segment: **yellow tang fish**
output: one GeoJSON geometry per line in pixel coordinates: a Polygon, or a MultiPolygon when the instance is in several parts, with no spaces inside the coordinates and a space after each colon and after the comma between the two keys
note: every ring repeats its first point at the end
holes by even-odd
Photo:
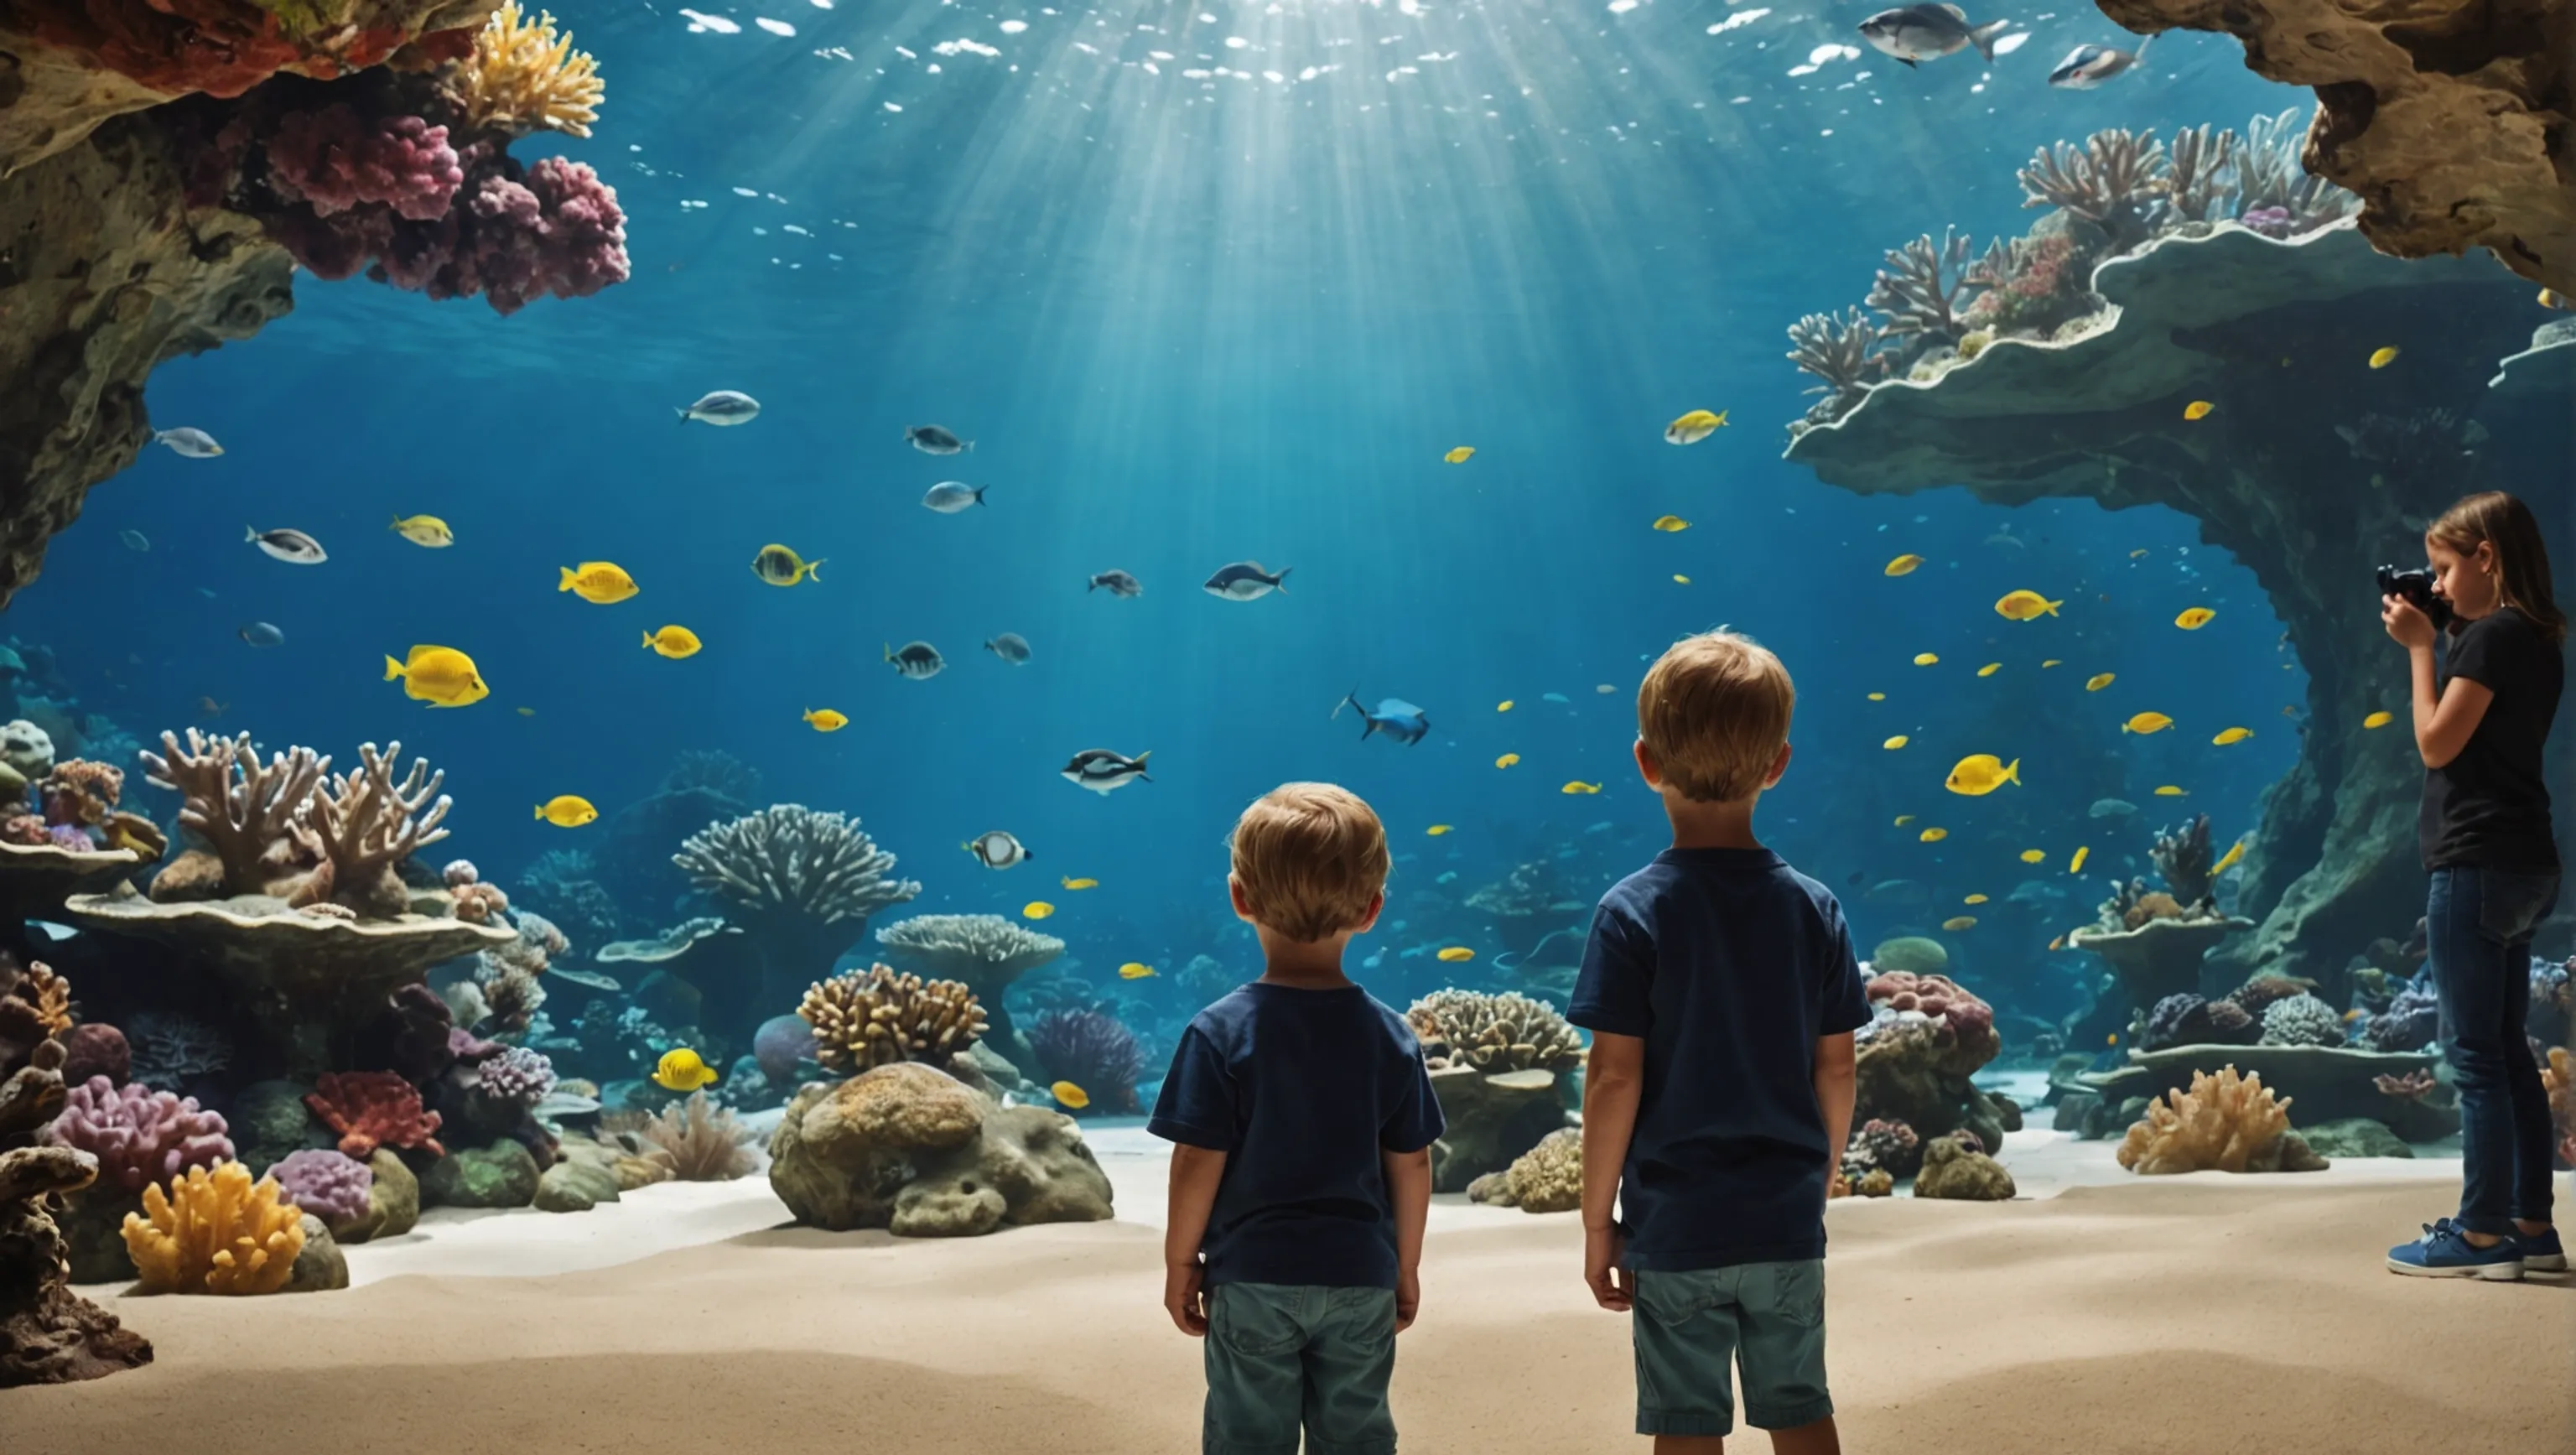
{"type": "Polygon", "coordinates": [[[631,575],[611,562],[583,562],[579,566],[560,568],[559,592],[571,592],[594,604],[611,604],[624,601],[638,594],[639,589],[631,575]]]}
{"type": "Polygon", "coordinates": [[[1888,737],[1882,744],[1883,749],[1892,751],[1901,749],[1908,745],[1910,740],[1908,736],[1900,734],[1888,737]]]}
{"type": "Polygon", "coordinates": [[[592,823],[599,816],[595,806],[585,799],[576,795],[559,795],[535,807],[533,817],[563,828],[573,828],[592,823]]]}
{"type": "Polygon", "coordinates": [[[2038,592],[2017,588],[1994,602],[1994,611],[2010,620],[2027,622],[2043,615],[2057,615],[2064,601],[2050,601],[2038,592]]]}
{"type": "Polygon", "coordinates": [[[1920,667],[1935,665],[1940,661],[1936,653],[1924,652],[1916,655],[1912,658],[1913,664],[1920,667]]]}
{"type": "Polygon", "coordinates": [[[668,659],[678,660],[694,655],[702,648],[702,642],[693,632],[682,626],[670,623],[656,632],[644,633],[641,645],[668,659]]]}
{"type": "Polygon", "coordinates": [[[1962,932],[1973,928],[1978,922],[1976,917],[1963,915],[1944,920],[1941,926],[1945,931],[1962,932]]]}
{"type": "Polygon", "coordinates": [[[1972,893],[1964,897],[1963,903],[1970,906],[1979,905],[1989,902],[1989,896],[1982,893],[1972,893]]]}
{"type": "Polygon", "coordinates": [[[389,528],[399,533],[408,541],[427,548],[443,548],[453,544],[452,531],[446,522],[435,516],[421,514],[408,517],[396,517],[389,528]]]}
{"type": "Polygon", "coordinates": [[[2160,712],[2145,711],[2134,715],[2122,725],[2123,732],[2144,735],[2155,733],[2172,725],[2173,720],[2160,712]]]}
{"type": "Polygon", "coordinates": [[[819,580],[818,571],[824,560],[805,561],[793,550],[783,545],[773,543],[761,547],[751,567],[762,580],[774,586],[791,587],[809,578],[819,580]]]}
{"type": "Polygon", "coordinates": [[[817,732],[827,733],[836,731],[847,725],[849,721],[847,716],[833,709],[807,709],[802,714],[802,720],[808,723],[817,732]]]}
{"type": "Polygon", "coordinates": [[[1948,791],[1965,796],[1981,796],[1991,793],[2005,783],[2020,784],[2017,758],[2007,765],[1994,754],[1976,754],[1960,759],[1946,778],[1944,786],[1948,791]]]}
{"type": "Polygon", "coordinates": [[[1884,575],[1890,577],[1901,577],[1911,573],[1924,563],[1924,558],[1918,554],[1908,553],[1898,555],[1887,563],[1883,570],[1884,575]]]}
{"type": "Polygon", "coordinates": [[[1427,835],[1436,837],[1445,835],[1452,832],[1453,826],[1445,823],[1430,825],[1426,830],[1427,835]]]}
{"type": "Polygon", "coordinates": [[[1691,578],[1687,575],[1676,573],[1671,577],[1674,583],[1686,585],[1691,584],[1691,578]]]}
{"type": "Polygon", "coordinates": [[[2089,857],[2089,846],[2080,846],[2075,852],[2070,860],[2069,873],[2080,873],[2089,857]]]}
{"type": "Polygon", "coordinates": [[[1919,842],[1930,843],[1936,843],[1948,838],[1948,832],[1945,828],[1937,827],[1929,827],[1921,831],[1918,836],[1919,842]]]}
{"type": "Polygon", "coordinates": [[[1060,1080],[1051,1084],[1049,1090],[1052,1097],[1060,1104],[1072,1110],[1078,1111],[1087,1108],[1091,1102],[1088,1094],[1076,1083],[1060,1080]]]}
{"type": "Polygon", "coordinates": [[[1025,918],[1032,920],[1042,920],[1052,915],[1055,911],[1054,906],[1044,901],[1031,901],[1023,907],[1021,912],[1025,918]]]}
{"type": "Polygon", "coordinates": [[[1981,678],[1992,677],[2000,668],[2000,662],[1986,664],[1979,668],[1976,675],[1981,678]]]}
{"type": "Polygon", "coordinates": [[[1507,769],[1521,761],[1520,754],[1508,752],[1496,757],[1495,766],[1499,769],[1507,769]]]}
{"type": "Polygon", "coordinates": [[[2576,309],[2576,301],[2572,301],[2552,288],[2542,287],[2537,296],[2537,301],[2541,307],[2563,310],[2576,309]]]}
{"type": "Polygon", "coordinates": [[[2374,370],[2382,369],[2399,358],[2400,350],[2393,346],[2385,346],[2374,351],[2367,359],[2368,367],[2374,370]]]}
{"type": "Polygon", "coordinates": [[[1118,974],[1122,980],[1137,980],[1156,977],[1158,973],[1151,967],[1139,962],[1128,962],[1118,967],[1118,974]]]}
{"type": "Polygon", "coordinates": [[[439,707],[463,707],[488,697],[488,688],[471,658],[457,649],[432,645],[413,645],[404,660],[385,657],[384,681],[403,680],[405,696],[439,707]]]}
{"type": "Polygon", "coordinates": [[[2116,680],[2116,673],[2103,672],[2088,678],[2085,684],[2085,690],[2089,692],[2097,692],[2110,685],[2116,680]]]}
{"type": "Polygon", "coordinates": [[[1060,877],[1060,884],[1065,890],[1079,892],[1097,887],[1098,881],[1090,877],[1060,877]]]}
{"type": "Polygon", "coordinates": [[[1867,700],[1874,702],[1882,702],[1886,700],[1886,694],[1883,692],[1872,692],[1867,694],[1867,700]]]}
{"type": "Polygon", "coordinates": [[[2188,421],[2198,421],[2208,416],[2216,407],[2212,402],[2204,400],[2196,400],[2187,404],[2182,416],[2188,421]]]}
{"type": "Polygon", "coordinates": [[[1702,409],[1694,409],[1673,420],[1665,429],[1663,435],[1666,442],[1676,445],[1691,445],[1705,439],[1716,430],[1727,426],[1727,411],[1712,412],[1702,409]]]}
{"type": "Polygon", "coordinates": [[[1472,949],[1462,946],[1453,946],[1443,948],[1437,952],[1437,959],[1443,962],[1456,963],[1473,960],[1475,953],[1472,949]]]}
{"type": "Polygon", "coordinates": [[[524,717],[532,717],[536,714],[534,708],[522,706],[515,709],[517,714],[524,717]]]}
{"type": "Polygon", "coordinates": [[[1652,524],[1652,528],[1658,532],[1673,533],[1683,531],[1689,528],[1689,522],[1677,516],[1668,514],[1658,517],[1652,524]]]}
{"type": "Polygon", "coordinates": [[[2374,730],[2385,726],[2394,720],[2390,712],[2384,710],[2372,712],[2364,718],[2362,726],[2366,729],[2374,730]]]}
{"type": "Polygon", "coordinates": [[[2240,726],[2231,726],[2213,737],[2212,744],[2218,746],[2228,746],[2247,740],[2255,735],[2253,730],[2240,726]]]}
{"type": "Polygon", "coordinates": [[[2043,862],[2047,856],[2045,850],[2033,848],[2021,851],[2019,858],[2023,863],[2036,864],[2043,862]]]}
{"type": "Polygon", "coordinates": [[[2106,1039],[2105,1044],[2109,1047],[2117,1047],[2119,1040],[2119,1035],[2115,1032],[2106,1034],[2106,1039]]]}
{"type": "Polygon", "coordinates": [[[2145,548],[2141,548],[2130,551],[2129,555],[2130,559],[2138,559],[2143,558],[2150,554],[2149,550],[2145,548]]]}
{"type": "Polygon", "coordinates": [[[2153,790],[2155,796],[2175,797],[2186,796],[2188,791],[2177,785],[2162,785],[2153,790]]]}
{"type": "Polygon", "coordinates": [[[2174,621],[2175,626],[2184,630],[2197,630],[2215,618],[2215,611],[2204,607],[2191,607],[2178,614],[2174,621]]]}
{"type": "Polygon", "coordinates": [[[2044,659],[2040,666],[2044,669],[2050,669],[2063,664],[2061,659],[2044,659]]]}
{"type": "Polygon", "coordinates": [[[2223,857],[2214,864],[2210,872],[2213,877],[2231,867],[2242,859],[2247,841],[2237,840],[2223,857]]]}
{"type": "Polygon", "coordinates": [[[1467,446],[1459,446],[1446,451],[1442,457],[1446,463],[1457,464],[1464,463],[1476,453],[1475,447],[1467,446]]]}
{"type": "Polygon", "coordinates": [[[678,1047],[665,1052],[659,1059],[650,1079],[667,1090],[678,1092],[691,1092],[715,1083],[719,1073],[706,1065],[698,1053],[688,1047],[678,1047]]]}
{"type": "Polygon", "coordinates": [[[1506,699],[1497,704],[1496,712],[1508,712],[1512,710],[1515,704],[1514,700],[1506,699]]]}
{"type": "Polygon", "coordinates": [[[1581,794],[1589,795],[1601,792],[1603,785],[1599,783],[1586,783],[1579,781],[1570,781],[1562,786],[1561,792],[1568,795],[1581,794]]]}
{"type": "Polygon", "coordinates": [[[1893,821],[1893,826],[1900,827],[1908,826],[1916,820],[1916,814],[1899,814],[1893,821]]]}

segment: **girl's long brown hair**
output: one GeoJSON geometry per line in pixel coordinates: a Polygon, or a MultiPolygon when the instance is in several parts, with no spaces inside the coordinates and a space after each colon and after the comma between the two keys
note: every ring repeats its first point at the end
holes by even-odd
{"type": "Polygon", "coordinates": [[[2528,617],[2552,645],[2565,643],[2568,621],[2554,594],[2551,569],[2539,525],[2527,506],[2509,493],[2491,491],[2465,496],[2442,514],[2427,530],[2428,537],[2463,555],[2474,554],[2481,543],[2492,544],[2497,563],[2501,601],[2528,617]]]}

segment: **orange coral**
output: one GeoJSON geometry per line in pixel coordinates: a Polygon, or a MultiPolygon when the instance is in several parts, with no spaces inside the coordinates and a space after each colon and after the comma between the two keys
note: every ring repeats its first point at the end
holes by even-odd
{"type": "Polygon", "coordinates": [[[250,1172],[238,1162],[226,1161],[210,1170],[200,1166],[173,1180],[167,1192],[157,1183],[145,1188],[142,1213],[128,1213],[123,1226],[124,1238],[145,1290],[158,1293],[257,1294],[277,1292],[287,1282],[305,1241],[297,1207],[281,1199],[279,1184],[272,1178],[253,1182],[250,1172]]]}
{"type": "Polygon", "coordinates": [[[2576,1169],[2576,1059],[2566,1047],[2550,1047],[2541,1075],[2546,1091],[2554,1129],[2557,1134],[2556,1153],[2559,1164],[2576,1169]]]}
{"type": "Polygon", "coordinates": [[[476,127],[497,129],[520,135],[547,128],[587,139],[605,93],[592,55],[572,50],[570,34],[558,31],[551,13],[541,12],[532,22],[513,0],[505,0],[476,37],[473,52],[459,63],[446,82],[462,111],[476,127]]]}

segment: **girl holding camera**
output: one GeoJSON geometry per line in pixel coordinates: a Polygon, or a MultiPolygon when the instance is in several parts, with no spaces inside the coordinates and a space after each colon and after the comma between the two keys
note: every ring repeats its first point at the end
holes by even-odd
{"type": "Polygon", "coordinates": [[[2513,1280],[2530,1270],[2564,1270],[2566,1254],[2551,1221],[2552,1129],[2544,1089],[2525,1032],[2531,935],[2557,902],[2561,872],[2543,769],[2544,745],[2563,690],[2566,619],[2555,598],[2540,528],[2528,508],[2510,494],[2487,492],[2463,498],[2430,526],[2424,540],[2437,594],[2450,610],[2444,631],[2401,592],[2383,597],[2383,624],[2410,656],[2413,732],[2426,770],[2419,824],[2423,860],[2431,876],[2427,913],[2429,961],[2462,1113],[2463,1193],[2457,1216],[2430,1224],[2420,1240],[2390,1249],[2387,1267],[2400,1274],[2513,1280]],[[2448,637],[2437,663],[2436,635],[2448,637]]]}

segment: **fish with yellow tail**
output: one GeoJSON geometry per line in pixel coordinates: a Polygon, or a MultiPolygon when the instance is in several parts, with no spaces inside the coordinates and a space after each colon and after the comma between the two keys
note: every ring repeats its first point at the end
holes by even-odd
{"type": "Polygon", "coordinates": [[[1694,409],[1676,418],[1665,428],[1663,437],[1667,443],[1679,446],[1685,446],[1698,443],[1728,424],[1726,411],[1713,412],[1703,409],[1694,409]]]}
{"type": "Polygon", "coordinates": [[[564,828],[574,828],[589,824],[597,819],[598,813],[594,805],[580,796],[567,794],[557,796],[535,807],[533,818],[564,828]]]}
{"type": "Polygon", "coordinates": [[[1602,791],[1603,783],[1586,783],[1578,780],[1565,783],[1560,790],[1565,795],[1596,795],[1602,791]]]}
{"type": "Polygon", "coordinates": [[[761,547],[750,568],[766,583],[778,587],[792,587],[810,578],[819,582],[818,568],[825,563],[822,559],[807,561],[786,545],[773,543],[761,547]]]}
{"type": "Polygon", "coordinates": [[[1448,963],[1459,963],[1471,960],[1475,957],[1475,951],[1468,947],[1452,945],[1443,948],[1437,952],[1436,958],[1440,961],[1448,963]]]}
{"type": "Polygon", "coordinates": [[[2174,620],[2174,626],[2187,631],[2197,630],[2214,619],[2217,613],[2212,609],[2197,606],[2183,610],[2174,620]]]}
{"type": "Polygon", "coordinates": [[[1475,447],[1462,445],[1446,451],[1442,457],[1444,462],[1452,464],[1463,464],[1476,453],[1475,447]]]}
{"type": "Polygon", "coordinates": [[[573,593],[594,604],[613,604],[629,599],[638,594],[639,588],[631,576],[622,568],[611,562],[594,561],[580,563],[577,567],[561,567],[558,591],[573,593]]]}
{"type": "Polygon", "coordinates": [[[450,647],[422,644],[411,647],[405,659],[385,658],[384,681],[403,680],[405,696],[438,707],[454,708],[472,705],[490,694],[470,656],[450,647]]]}
{"type": "Polygon", "coordinates": [[[1070,1110],[1078,1111],[1088,1108],[1091,1100],[1086,1091],[1079,1085],[1068,1080],[1060,1080],[1050,1084],[1049,1093],[1059,1104],[1070,1110]]]}
{"type": "Polygon", "coordinates": [[[435,516],[421,514],[408,517],[396,517],[389,528],[411,543],[427,548],[444,548],[453,544],[452,531],[446,522],[435,516]]]}
{"type": "Polygon", "coordinates": [[[2137,735],[2150,735],[2172,726],[2174,720],[2161,712],[2145,711],[2134,715],[2122,724],[2122,732],[2137,735]]]}
{"type": "Polygon", "coordinates": [[[1910,574],[1924,563],[1924,557],[1914,553],[1904,553],[1890,560],[1883,569],[1883,574],[1890,578],[1900,577],[1910,574]]]}
{"type": "Polygon", "coordinates": [[[1154,968],[1139,962],[1128,962],[1118,967],[1118,975],[1122,980],[1131,981],[1157,977],[1158,973],[1154,968]]]}
{"type": "Polygon", "coordinates": [[[2228,746],[2245,741],[2255,735],[2251,729],[2240,726],[2232,726],[2223,730],[2212,738],[2212,744],[2216,746],[2228,746]]]}
{"type": "Polygon", "coordinates": [[[643,633],[641,646],[667,659],[679,660],[695,655],[702,647],[702,643],[695,633],[683,626],[670,623],[657,631],[643,633]]]}
{"type": "Polygon", "coordinates": [[[1945,779],[1944,787],[1952,793],[1967,796],[1982,796],[1993,792],[2005,783],[2020,784],[2017,758],[2008,764],[1994,754],[1976,754],[1960,759],[1945,779]]]}
{"type": "Polygon", "coordinates": [[[2010,620],[2025,622],[2033,620],[2042,615],[2058,616],[2063,600],[2051,601],[2037,592],[2026,589],[2016,589],[1999,598],[1994,605],[1994,611],[2010,620]]]}
{"type": "Polygon", "coordinates": [[[2068,869],[2068,873],[2080,873],[2089,857],[2089,846],[2080,846],[2074,853],[2071,858],[2068,869]]]}
{"type": "Polygon", "coordinates": [[[2239,862],[2243,857],[2247,842],[2239,839],[2231,847],[2212,867],[2210,873],[2212,877],[2222,873],[2239,862]]]}
{"type": "Polygon", "coordinates": [[[833,709],[806,709],[800,717],[818,733],[830,733],[845,727],[850,720],[847,716],[833,709]]]}
{"type": "Polygon", "coordinates": [[[663,1053],[649,1079],[666,1090],[683,1093],[692,1092],[713,1084],[719,1079],[716,1071],[707,1065],[696,1051],[686,1047],[677,1047],[663,1053]]]}

